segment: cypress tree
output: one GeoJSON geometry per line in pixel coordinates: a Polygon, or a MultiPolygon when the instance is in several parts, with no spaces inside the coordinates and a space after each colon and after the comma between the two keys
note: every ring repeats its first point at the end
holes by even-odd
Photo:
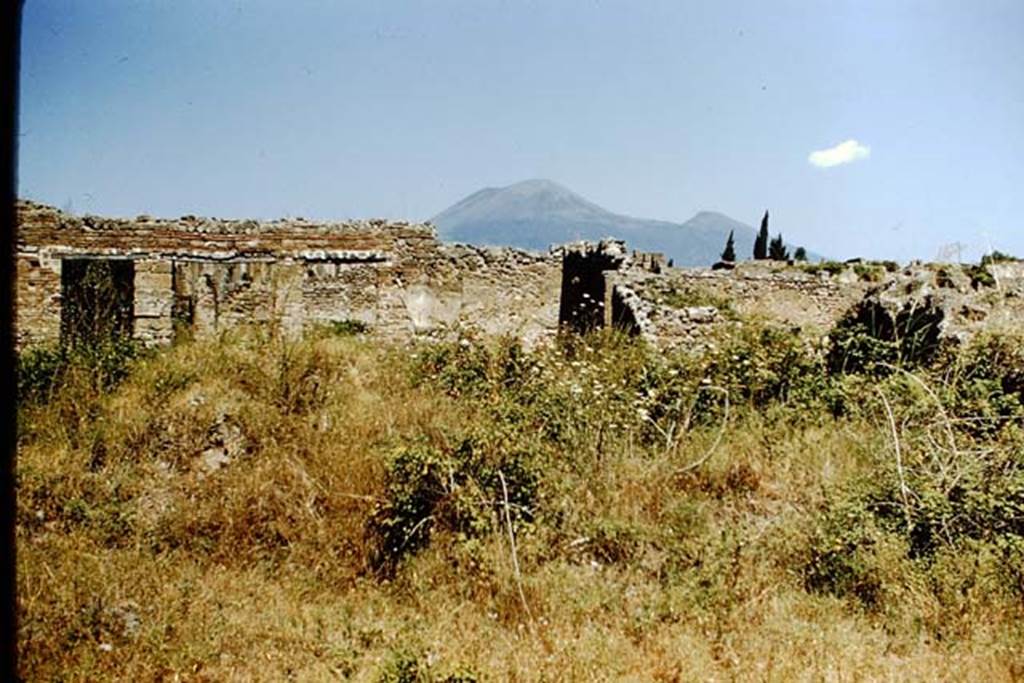
{"type": "Polygon", "coordinates": [[[807,261],[807,257],[806,248],[802,247],[797,247],[793,255],[794,260],[797,261],[803,262],[807,261]]]}
{"type": "Polygon", "coordinates": [[[722,261],[729,262],[735,262],[736,258],[734,239],[734,235],[733,231],[730,231],[725,247],[720,257],[722,261]]]}
{"type": "Polygon", "coordinates": [[[769,214],[767,209],[762,220],[760,230],[755,240],[753,250],[753,255],[754,259],[761,260],[768,258],[768,243],[769,239],[768,224],[769,214]]]}
{"type": "Polygon", "coordinates": [[[784,244],[783,238],[781,232],[776,237],[771,240],[770,244],[768,257],[773,260],[785,261],[789,259],[789,254],[784,244]]]}

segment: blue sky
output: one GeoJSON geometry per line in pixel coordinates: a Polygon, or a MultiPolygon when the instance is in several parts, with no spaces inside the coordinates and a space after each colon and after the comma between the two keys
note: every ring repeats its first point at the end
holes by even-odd
{"type": "Polygon", "coordinates": [[[755,225],[766,207],[787,240],[836,257],[934,258],[946,246],[960,242],[966,260],[990,246],[1024,256],[1024,3],[1019,0],[963,2],[841,1],[443,0],[394,2],[51,1],[26,0],[23,19],[18,193],[81,213],[333,218],[381,216],[426,219],[475,190],[538,177],[556,180],[611,211],[682,222],[700,210],[716,210],[755,225]],[[862,157],[826,167],[811,164],[808,155],[854,141],[826,158],[862,157]]]}

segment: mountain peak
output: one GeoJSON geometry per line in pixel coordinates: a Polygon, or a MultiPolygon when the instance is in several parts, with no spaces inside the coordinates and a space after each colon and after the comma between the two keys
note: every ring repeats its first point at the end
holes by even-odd
{"type": "Polygon", "coordinates": [[[755,234],[754,228],[716,212],[702,211],[684,224],[638,218],[613,213],[593,203],[553,180],[537,178],[517,182],[504,187],[482,189],[466,197],[432,219],[443,239],[481,245],[544,249],[550,246],[583,239],[594,240],[609,237],[625,239],[631,249],[662,252],[678,265],[709,265],[716,261],[730,231],[734,232],[737,252],[750,253],[755,234]]]}
{"type": "Polygon", "coordinates": [[[569,192],[568,189],[556,182],[549,179],[538,178],[534,179],[529,179],[517,182],[500,189],[515,191],[527,191],[531,192],[540,191],[548,191],[553,190],[569,192]]]}

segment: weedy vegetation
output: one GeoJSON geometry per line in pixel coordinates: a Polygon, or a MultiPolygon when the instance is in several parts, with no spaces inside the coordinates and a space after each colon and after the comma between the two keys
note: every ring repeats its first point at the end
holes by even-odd
{"type": "Polygon", "coordinates": [[[367,681],[923,679],[1020,680],[1024,671],[1024,340],[1019,332],[994,333],[920,357],[899,344],[879,342],[854,321],[823,342],[750,321],[732,321],[705,347],[664,354],[615,332],[599,332],[528,351],[509,338],[388,345],[351,325],[314,330],[296,341],[257,329],[182,343],[163,351],[31,352],[21,357],[17,550],[20,666],[25,680],[363,680],[367,681]]]}

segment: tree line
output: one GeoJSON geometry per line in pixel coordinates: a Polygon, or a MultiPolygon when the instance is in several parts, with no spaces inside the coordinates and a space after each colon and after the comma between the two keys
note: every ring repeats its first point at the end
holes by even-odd
{"type": "MultiPolygon", "coordinates": [[[[761,222],[761,226],[753,245],[753,259],[760,260],[790,261],[790,259],[798,261],[807,261],[807,255],[804,247],[797,247],[791,256],[785,245],[781,231],[774,238],[770,238],[768,225],[770,213],[766,210],[761,222]]],[[[736,262],[734,235],[733,231],[730,231],[725,247],[721,255],[721,261],[728,262],[736,262]]]]}

